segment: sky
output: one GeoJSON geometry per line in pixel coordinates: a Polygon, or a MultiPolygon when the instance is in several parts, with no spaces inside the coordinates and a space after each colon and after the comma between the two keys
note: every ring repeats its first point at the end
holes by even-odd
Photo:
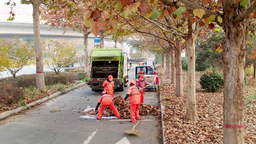
{"type": "MultiPolygon", "coordinates": [[[[20,0],[14,0],[12,1],[16,2],[16,6],[14,8],[15,17],[14,21],[11,22],[15,22],[28,23],[33,23],[32,14],[33,14],[33,10],[32,5],[28,5],[22,4],[21,5],[20,0]]],[[[5,5],[6,2],[8,2],[8,0],[1,0],[0,3],[0,22],[7,22],[8,17],[9,19],[10,13],[9,15],[10,10],[10,6],[5,5]]]]}

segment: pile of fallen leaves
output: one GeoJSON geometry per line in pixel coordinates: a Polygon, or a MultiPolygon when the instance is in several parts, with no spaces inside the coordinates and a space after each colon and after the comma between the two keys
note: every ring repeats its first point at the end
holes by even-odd
{"type": "MultiPolygon", "coordinates": [[[[126,118],[130,118],[130,105],[127,100],[126,102],[123,97],[119,96],[115,97],[114,96],[114,100],[115,106],[117,109],[121,117],[126,118]]],[[[139,114],[142,116],[152,115],[155,116],[160,115],[161,110],[160,110],[159,106],[153,106],[149,104],[141,104],[139,107],[139,114]]],[[[103,116],[114,116],[114,115],[113,111],[109,108],[106,108],[103,113],[103,116]]]]}
{"type": "MultiPolygon", "coordinates": [[[[128,101],[125,101],[123,97],[119,96],[115,97],[114,96],[114,100],[115,106],[117,109],[121,117],[126,118],[130,118],[130,105],[128,101]]],[[[150,115],[156,116],[160,115],[161,111],[159,107],[160,106],[153,106],[149,104],[141,104],[139,107],[139,113],[141,116],[145,116],[150,115]]],[[[105,108],[103,112],[103,116],[107,116],[105,117],[111,116],[115,116],[115,115],[112,110],[108,107],[106,108],[105,108]]],[[[95,110],[91,110],[87,112],[86,113],[86,114],[95,115],[97,114],[93,111],[95,110]]]]}
{"type": "MultiPolygon", "coordinates": [[[[187,98],[186,85],[187,81],[186,79],[186,75],[184,72],[184,96],[180,97],[175,96],[175,88],[172,84],[164,83],[164,85],[161,85],[161,95],[165,95],[162,99],[162,103],[165,107],[165,111],[163,117],[165,128],[165,133],[164,133],[167,144],[174,143],[223,143],[223,101],[224,103],[223,93],[221,92],[212,93],[204,92],[200,89],[196,89],[197,111],[198,117],[196,122],[187,121],[185,118],[186,114],[186,104],[187,98]]],[[[250,89],[246,89],[245,94],[245,123],[244,121],[245,128],[244,133],[245,139],[245,143],[256,143],[256,91],[250,89]]],[[[199,81],[196,81],[196,85],[199,85],[199,81]]]]}

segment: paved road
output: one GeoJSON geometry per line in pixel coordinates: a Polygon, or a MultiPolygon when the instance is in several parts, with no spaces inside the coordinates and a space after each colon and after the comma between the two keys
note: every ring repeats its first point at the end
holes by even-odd
{"type": "MultiPolygon", "coordinates": [[[[17,76],[27,74],[36,74],[36,65],[32,65],[34,64],[26,66],[25,66],[15,75],[17,76]]],[[[12,77],[12,76],[9,71],[5,71],[1,73],[0,74],[0,78],[12,77]]],[[[44,72],[53,72],[53,70],[52,70],[46,65],[44,65],[44,72]]],[[[73,67],[79,67],[81,66],[77,63],[73,65],[75,66],[73,67]]],[[[71,67],[66,67],[65,69],[68,68],[69,68],[71,67]]],[[[64,72],[64,68],[63,70],[64,72]]]]}
{"type": "MultiPolygon", "coordinates": [[[[100,143],[109,144],[155,144],[159,143],[158,139],[160,130],[158,125],[158,120],[151,116],[146,116],[152,121],[141,121],[136,129],[142,132],[141,137],[132,136],[124,134],[124,130],[132,129],[133,123],[129,123],[129,119],[119,119],[119,121],[105,120],[80,120],[79,117],[83,114],[80,112],[88,106],[96,107],[95,106],[100,96],[100,92],[92,92],[88,85],[73,91],[35,107],[25,111],[24,114],[13,116],[0,122],[7,122],[0,127],[0,143],[3,144],[102,144],[100,143]],[[52,113],[50,111],[53,110],[60,110],[60,111],[52,113]],[[119,123],[123,120],[123,124],[119,123]]],[[[146,92],[145,97],[145,103],[149,103],[154,105],[158,103],[155,92],[146,92]]],[[[125,96],[127,89],[126,87],[124,92],[115,92],[115,95],[120,95],[125,96]]],[[[133,69],[129,71],[130,75],[134,73],[133,69]]]]}

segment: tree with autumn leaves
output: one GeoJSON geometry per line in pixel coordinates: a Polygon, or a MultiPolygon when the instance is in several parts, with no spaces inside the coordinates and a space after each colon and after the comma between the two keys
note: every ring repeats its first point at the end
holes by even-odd
{"type": "Polygon", "coordinates": [[[53,41],[51,44],[51,49],[45,52],[45,56],[47,57],[45,61],[44,61],[50,69],[54,71],[56,73],[54,74],[59,74],[66,66],[74,64],[75,62],[76,47],[72,44],[65,43],[64,41],[53,41]]]}
{"type": "Polygon", "coordinates": [[[5,69],[8,64],[8,58],[7,54],[8,50],[8,43],[3,39],[1,40],[0,41],[0,73],[5,70],[5,69]]]}
{"type": "Polygon", "coordinates": [[[17,73],[25,66],[31,64],[33,61],[35,54],[35,49],[30,47],[29,47],[28,43],[25,43],[23,42],[19,39],[15,37],[15,39],[13,40],[1,40],[1,42],[0,47],[7,48],[7,50],[5,54],[7,56],[6,63],[4,66],[12,75],[15,79],[17,73]]]}
{"type": "MultiPolygon", "coordinates": [[[[224,143],[244,143],[244,132],[243,93],[244,82],[243,80],[244,72],[246,37],[248,32],[253,25],[251,24],[254,18],[253,13],[256,7],[256,2],[245,0],[225,0],[213,1],[209,0],[195,1],[184,0],[174,1],[167,0],[153,1],[154,0],[139,2],[141,1],[121,0],[124,16],[130,16],[126,13],[132,12],[135,13],[139,10],[142,11],[140,7],[143,3],[148,3],[155,6],[155,10],[151,11],[151,7],[146,9],[146,15],[161,13],[168,6],[175,7],[176,9],[174,14],[177,15],[172,19],[182,19],[180,14],[187,13],[188,16],[185,24],[184,22],[180,27],[187,25],[188,34],[185,37],[189,62],[188,71],[193,72],[195,71],[195,40],[203,26],[207,25],[211,28],[213,28],[215,24],[219,24],[223,29],[225,33],[225,38],[223,50],[224,72],[224,118],[223,122],[224,128],[224,143]],[[199,25],[195,24],[198,20],[199,25]]],[[[195,78],[194,73],[188,73],[188,77],[189,82],[188,89],[188,98],[187,111],[192,111],[187,113],[187,117],[193,119],[196,114],[195,90],[194,80],[195,78]]],[[[119,3],[119,1],[111,1],[114,3],[119,3]]],[[[161,26],[164,29],[170,28],[161,26]]]]}
{"type": "MultiPolygon", "coordinates": [[[[216,1],[210,0],[198,0],[194,1],[184,0],[173,1],[169,0],[133,0],[107,0],[100,3],[96,0],[92,0],[92,5],[91,14],[87,20],[91,20],[91,26],[93,34],[97,36],[99,31],[106,29],[107,19],[101,18],[101,14],[111,13],[115,10],[121,16],[127,19],[126,23],[130,25],[133,15],[140,19],[145,19],[155,25],[164,32],[174,36],[171,40],[176,41],[176,47],[180,48],[180,41],[184,40],[187,48],[188,64],[188,88],[187,113],[186,117],[190,120],[196,121],[196,109],[195,86],[195,41],[202,29],[208,28],[213,28],[217,24],[221,26],[225,33],[225,39],[223,45],[224,78],[224,118],[223,122],[224,130],[224,143],[244,143],[244,110],[243,91],[244,83],[243,79],[244,75],[245,53],[247,34],[254,25],[254,21],[256,4],[255,0],[220,0],[216,1]],[[170,18],[170,23],[167,25],[162,22],[166,17],[170,18]],[[97,13],[98,11],[102,11],[99,18],[97,13]],[[163,18],[159,17],[164,14],[163,18]]],[[[141,32],[140,30],[136,29],[134,31],[141,32]]],[[[176,74],[181,74],[177,70],[176,74]]]]}
{"type": "Polygon", "coordinates": [[[88,37],[91,32],[90,28],[90,24],[92,21],[88,19],[91,13],[90,12],[90,2],[86,3],[80,2],[74,3],[76,2],[71,2],[67,5],[65,5],[57,7],[53,7],[45,5],[41,5],[40,7],[41,15],[41,19],[45,21],[45,24],[49,25],[51,27],[57,27],[55,28],[62,27],[64,30],[64,34],[66,30],[66,29],[70,29],[83,33],[84,39],[84,50],[85,54],[83,60],[84,58],[85,71],[89,71],[89,64],[88,43],[88,37]]]}
{"type": "MultiPolygon", "coordinates": [[[[33,8],[33,27],[34,31],[35,47],[36,65],[36,87],[40,89],[40,90],[44,90],[45,88],[45,83],[43,71],[43,59],[42,46],[40,43],[40,26],[39,28],[40,20],[40,12],[39,7],[42,3],[49,2],[49,0],[21,0],[21,4],[32,4],[33,8]]],[[[12,20],[15,19],[15,13],[13,8],[17,5],[16,4],[13,0],[6,0],[8,6],[10,6],[10,15],[11,15],[8,20],[12,20]]]]}

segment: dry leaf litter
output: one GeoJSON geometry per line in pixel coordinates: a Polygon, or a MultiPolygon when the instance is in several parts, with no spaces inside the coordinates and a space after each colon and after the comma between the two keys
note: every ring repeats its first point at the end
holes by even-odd
{"type": "MultiPolygon", "coordinates": [[[[161,86],[160,90],[162,98],[162,103],[165,107],[163,119],[165,127],[165,131],[164,133],[167,144],[178,143],[187,143],[185,144],[194,143],[223,143],[223,102],[224,100],[222,92],[211,93],[203,92],[200,88],[199,82],[200,74],[196,73],[196,95],[197,117],[197,122],[193,122],[185,120],[186,112],[186,106],[187,96],[186,85],[187,81],[186,77],[186,73],[184,71],[183,75],[184,91],[184,96],[179,97],[175,96],[175,89],[174,85],[164,80],[165,76],[160,74],[161,82],[165,81],[161,86]]],[[[250,89],[246,89],[244,97],[245,97],[245,119],[244,123],[245,127],[244,132],[245,143],[251,144],[256,142],[256,92],[250,89]]]]}

